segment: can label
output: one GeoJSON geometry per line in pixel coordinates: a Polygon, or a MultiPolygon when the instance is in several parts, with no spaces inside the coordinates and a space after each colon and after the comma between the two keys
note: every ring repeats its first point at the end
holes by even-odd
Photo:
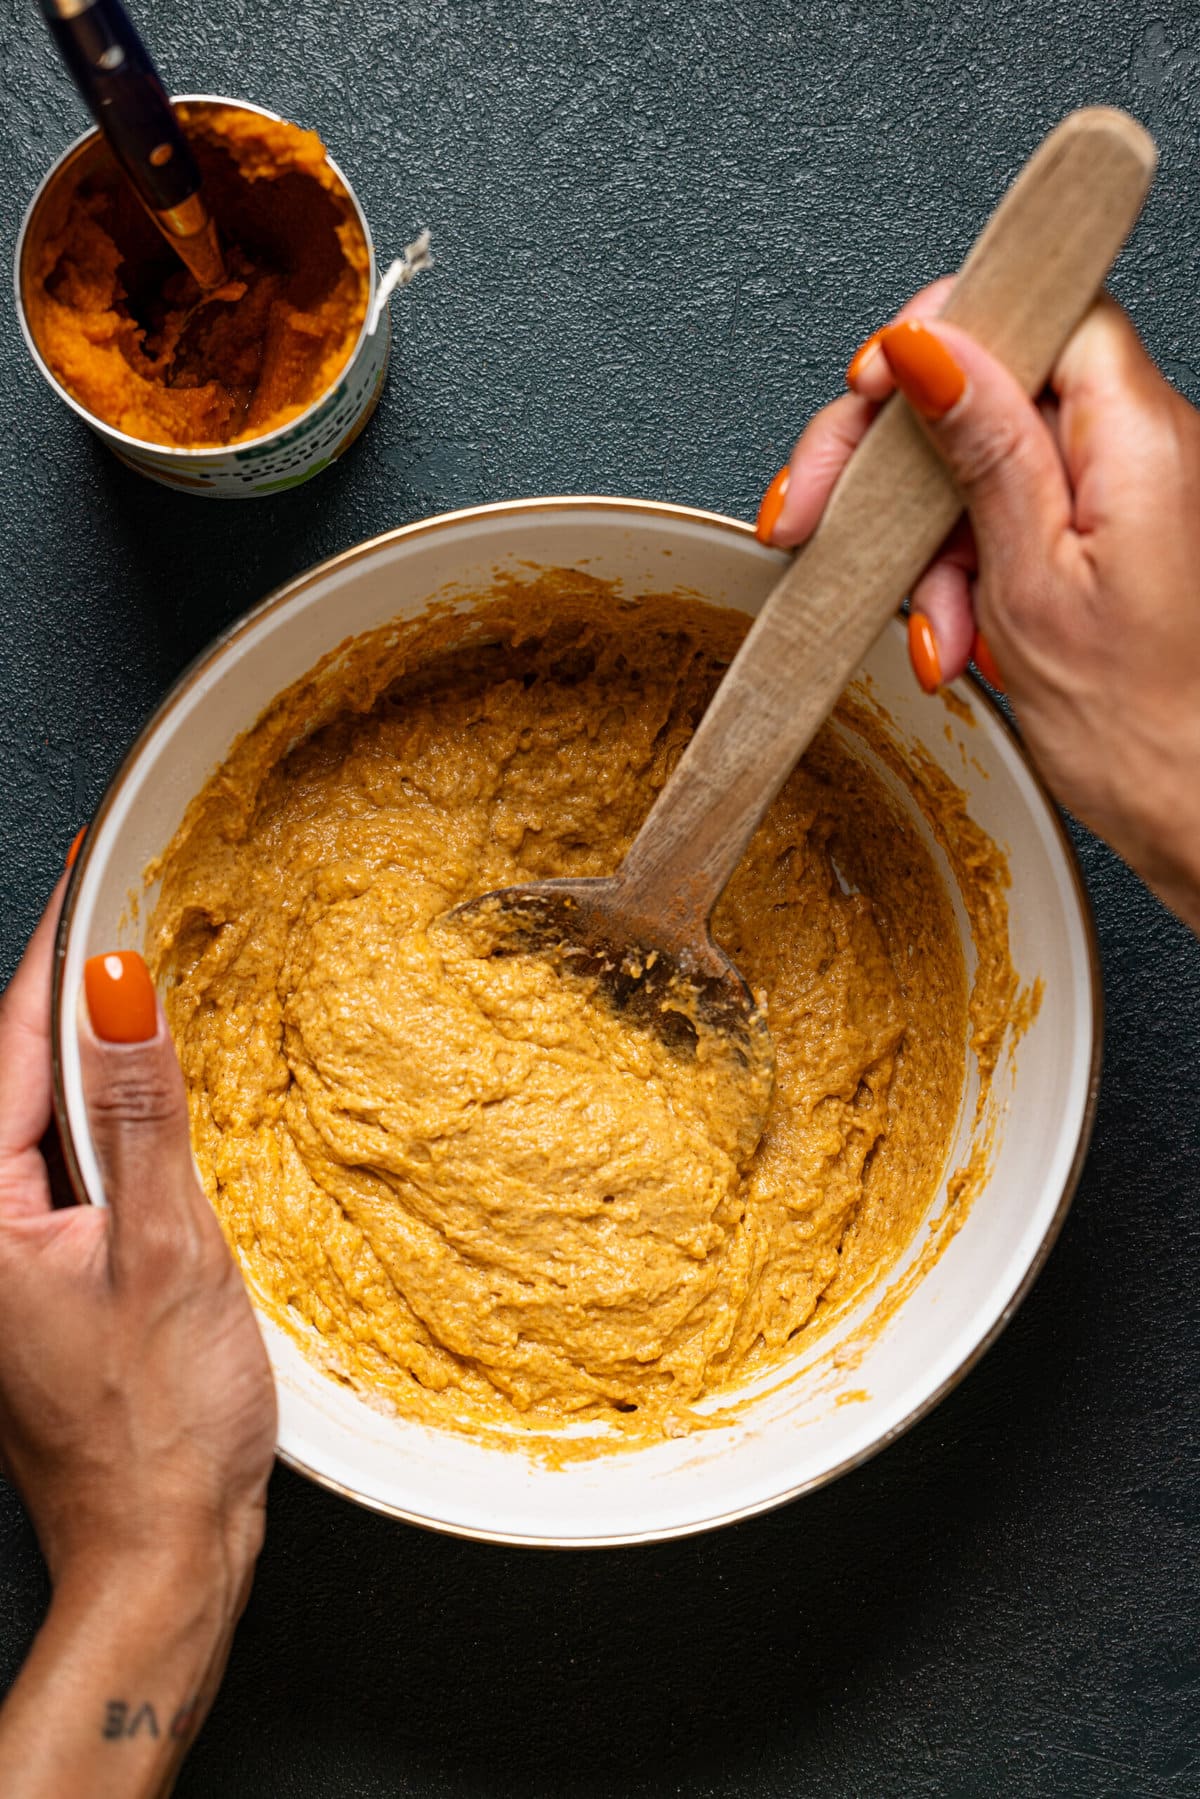
{"type": "Polygon", "coordinates": [[[353,443],[373,412],[385,382],[390,343],[390,319],[386,308],[380,312],[376,328],[364,336],[343,375],[318,404],[289,428],[273,433],[268,441],[217,447],[200,455],[194,452],[184,459],[165,448],[160,452],[149,446],[135,446],[107,431],[102,422],[89,418],[89,426],[126,465],[164,485],[215,498],[251,498],[278,493],[302,484],[333,462],[353,443]]]}

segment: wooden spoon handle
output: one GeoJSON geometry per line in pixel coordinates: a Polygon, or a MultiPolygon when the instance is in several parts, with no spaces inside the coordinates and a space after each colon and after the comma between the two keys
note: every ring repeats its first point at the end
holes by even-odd
{"type": "MultiPolygon", "coordinates": [[[[844,470],[815,533],[776,585],[705,714],[698,730],[634,843],[619,874],[623,903],[674,920],[682,933],[705,922],[772,799],[833,707],[854,671],[963,510],[961,497],[903,397],[889,400],[844,470]]],[[[1045,139],[997,208],[963,266],[943,313],[1003,361],[1031,395],[1040,389],[1071,332],[1094,298],[1140,211],[1157,162],[1153,140],[1135,120],[1118,110],[1091,107],[1072,114],[1045,139]]]]}

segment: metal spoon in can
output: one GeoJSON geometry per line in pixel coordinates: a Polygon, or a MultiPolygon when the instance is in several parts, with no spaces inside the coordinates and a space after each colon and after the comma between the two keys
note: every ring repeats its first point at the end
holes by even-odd
{"type": "Polygon", "coordinates": [[[154,63],[119,0],[42,0],[42,11],[65,64],[113,154],[151,219],[208,299],[226,283],[227,275],[216,230],[204,196],[200,173],[154,63]]]}

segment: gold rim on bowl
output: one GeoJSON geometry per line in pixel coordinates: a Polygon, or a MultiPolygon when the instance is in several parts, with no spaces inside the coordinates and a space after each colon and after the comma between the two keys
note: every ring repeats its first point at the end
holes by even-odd
{"type": "MultiPolygon", "coordinates": [[[[571,1537],[491,1531],[421,1514],[365,1495],[277,1447],[278,1460],[320,1486],[375,1512],[442,1534],[509,1546],[566,1549],[624,1547],[683,1538],[764,1514],[818,1489],[860,1467],[915,1426],[960,1384],[1000,1335],[1035,1284],[1060,1233],[1082,1174],[1096,1114],[1103,1043],[1102,981],[1094,918],[1075,850],[1058,809],[1013,724],[981,681],[969,675],[975,693],[999,722],[1034,785],[1069,870],[1086,953],[1091,1006],[1092,1039],[1086,1101],[1072,1161],[1053,1215],[1024,1274],[995,1321],[947,1378],[893,1426],[841,1462],[782,1491],[725,1512],[673,1527],[603,1536],[571,1537]]],[[[51,1025],[54,1109],[68,1173],[77,1195],[86,1193],[68,1116],[60,1050],[64,1010],[63,971],[77,894],[88,863],[90,846],[147,742],[161,721],[219,657],[265,617],[292,602],[332,572],[369,557],[384,546],[481,519],[586,508],[626,515],[665,517],[715,528],[755,542],[753,526],[727,516],[669,502],[582,495],[503,501],[442,513],[378,534],[311,567],[278,588],[214,638],[179,675],[134,740],[109,783],[83,841],[70,877],[56,936],[51,1025]]]]}

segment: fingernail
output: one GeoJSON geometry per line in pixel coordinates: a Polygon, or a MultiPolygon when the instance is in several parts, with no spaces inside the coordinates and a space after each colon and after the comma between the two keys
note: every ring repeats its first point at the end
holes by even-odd
{"type": "Polygon", "coordinates": [[[69,871],[73,868],[86,833],[86,826],[80,828],[73,839],[66,855],[65,864],[66,870],[69,871]]]}
{"type": "Polygon", "coordinates": [[[776,475],[765,492],[758,511],[755,527],[756,534],[760,542],[770,545],[784,505],[790,478],[790,468],[786,465],[776,475]]]}
{"type": "Polygon", "coordinates": [[[871,363],[881,354],[880,345],[882,328],[873,332],[857,350],[847,366],[845,378],[848,386],[852,387],[867,367],[871,363]]]}
{"type": "Polygon", "coordinates": [[[144,960],[136,951],[119,951],[92,957],[84,965],[84,989],[91,1025],[97,1037],[108,1043],[138,1043],[154,1038],[157,1028],[157,1013],[154,987],[144,960]]]}
{"type": "Polygon", "coordinates": [[[1001,692],[1005,691],[1004,684],[987,641],[982,632],[977,632],[972,645],[971,658],[982,677],[994,688],[1001,692]]]}
{"type": "Polygon", "coordinates": [[[940,659],[931,623],[924,614],[914,612],[909,615],[908,626],[908,642],[910,659],[919,684],[927,694],[935,694],[942,684],[940,659]]]}
{"type": "Polygon", "coordinates": [[[881,334],[881,347],[899,387],[916,411],[930,420],[940,419],[957,403],[966,385],[965,376],[942,341],[923,324],[914,320],[903,320],[884,328],[881,334]]]}

